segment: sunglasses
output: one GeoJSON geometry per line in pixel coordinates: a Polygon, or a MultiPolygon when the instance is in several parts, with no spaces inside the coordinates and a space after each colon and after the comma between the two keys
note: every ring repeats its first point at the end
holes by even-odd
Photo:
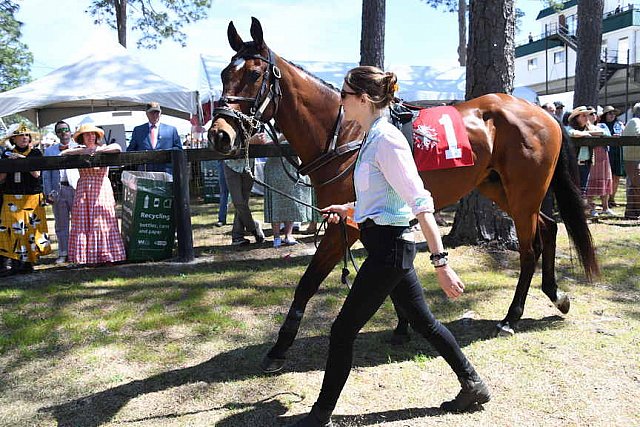
{"type": "Polygon", "coordinates": [[[347,91],[343,89],[343,90],[340,91],[340,95],[342,100],[343,100],[349,95],[359,95],[357,92],[347,91]]]}
{"type": "Polygon", "coordinates": [[[58,133],[69,132],[70,130],[70,128],[59,128],[54,132],[58,133]]]}

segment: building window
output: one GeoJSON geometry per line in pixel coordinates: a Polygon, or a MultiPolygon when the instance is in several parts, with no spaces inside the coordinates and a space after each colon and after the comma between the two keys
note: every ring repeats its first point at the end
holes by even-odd
{"type": "Polygon", "coordinates": [[[531,58],[533,59],[529,59],[527,62],[528,71],[530,71],[534,70],[538,68],[538,63],[537,58],[531,58]]]}
{"type": "Polygon", "coordinates": [[[554,64],[564,63],[565,59],[565,53],[564,51],[554,52],[554,64]]]}

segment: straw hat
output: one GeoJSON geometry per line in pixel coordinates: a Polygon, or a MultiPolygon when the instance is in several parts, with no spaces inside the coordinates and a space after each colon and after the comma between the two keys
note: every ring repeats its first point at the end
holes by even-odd
{"type": "Polygon", "coordinates": [[[568,120],[570,120],[579,115],[585,113],[591,113],[595,112],[595,110],[591,108],[589,108],[585,106],[579,106],[574,109],[571,113],[568,120]]]}
{"type": "Polygon", "coordinates": [[[37,132],[30,130],[25,123],[20,123],[14,125],[10,127],[6,135],[2,139],[3,142],[15,136],[24,135],[28,135],[32,137],[37,134],[37,132]]]}
{"type": "Polygon", "coordinates": [[[605,106],[602,112],[602,115],[604,115],[608,113],[609,112],[613,112],[617,118],[621,113],[621,111],[617,109],[612,106],[605,106]]]}
{"type": "Polygon", "coordinates": [[[98,134],[97,142],[103,138],[104,136],[104,131],[101,129],[92,124],[88,123],[86,124],[82,124],[76,131],[73,136],[73,139],[76,140],[81,135],[85,133],[89,133],[93,132],[98,134]]]}

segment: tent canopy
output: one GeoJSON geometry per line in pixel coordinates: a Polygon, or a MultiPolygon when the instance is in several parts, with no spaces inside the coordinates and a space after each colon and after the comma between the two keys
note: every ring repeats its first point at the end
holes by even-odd
{"type": "MultiPolygon", "coordinates": [[[[399,91],[397,96],[408,102],[420,101],[427,104],[438,104],[464,100],[466,88],[466,67],[454,66],[423,66],[389,65],[386,70],[395,72],[398,77],[399,91]]],[[[222,88],[220,73],[229,63],[229,59],[210,55],[200,55],[200,74],[199,91],[203,102],[219,98],[222,88]]],[[[291,61],[317,77],[340,88],[347,72],[359,64],[354,63],[309,61],[291,61]]],[[[535,103],[537,99],[536,92],[524,86],[515,88],[513,95],[535,103]]]]}
{"type": "MultiPolygon", "coordinates": [[[[387,66],[387,70],[397,73],[399,88],[398,97],[408,101],[427,100],[442,103],[465,99],[465,67],[410,66],[387,66]]],[[[230,58],[207,55],[201,55],[201,60],[199,90],[203,102],[219,98],[222,88],[220,73],[229,63],[230,58]]],[[[357,63],[337,62],[305,61],[292,61],[313,75],[339,88],[342,86],[343,78],[350,69],[356,67],[357,63]]]]}
{"type": "Polygon", "coordinates": [[[126,49],[118,45],[87,57],[75,63],[64,66],[31,83],[0,94],[0,117],[18,113],[29,119],[39,127],[67,118],[82,114],[105,111],[130,110],[143,110],[147,102],[156,101],[160,103],[163,109],[163,113],[187,119],[198,112],[198,93],[171,82],[147,69],[138,59],[128,53],[126,49]]]}

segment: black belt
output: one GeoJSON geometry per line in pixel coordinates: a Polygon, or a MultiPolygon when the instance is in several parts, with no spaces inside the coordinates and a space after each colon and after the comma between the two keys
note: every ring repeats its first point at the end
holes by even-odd
{"type": "Polygon", "coordinates": [[[60,183],[61,186],[70,186],[69,182],[65,181],[63,182],[62,180],[60,183]]]}
{"type": "Polygon", "coordinates": [[[362,230],[372,227],[377,225],[372,219],[368,218],[363,222],[358,224],[359,229],[362,230]]]}
{"type": "MultiPolygon", "coordinates": [[[[378,225],[370,218],[368,218],[363,222],[358,224],[359,229],[362,230],[378,225]]],[[[409,222],[409,227],[411,227],[417,224],[418,220],[415,218],[409,222]]]]}

